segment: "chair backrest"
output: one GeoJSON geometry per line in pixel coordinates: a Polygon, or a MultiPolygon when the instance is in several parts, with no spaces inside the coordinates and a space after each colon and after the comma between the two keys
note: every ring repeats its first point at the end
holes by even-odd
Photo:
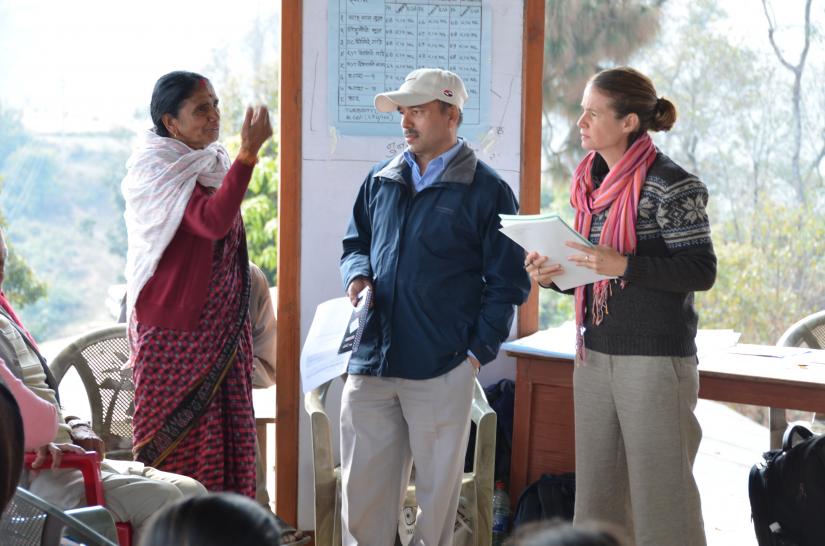
{"type": "Polygon", "coordinates": [[[80,337],[61,351],[50,363],[50,369],[59,384],[70,369],[75,368],[86,390],[92,417],[92,427],[105,443],[108,458],[132,460],[132,419],[134,412],[134,388],[131,369],[127,367],[129,359],[129,348],[126,324],[119,324],[92,331],[80,337]]]}
{"type": "Polygon", "coordinates": [[[87,509],[83,517],[88,521],[97,521],[101,527],[99,532],[71,515],[66,513],[19,486],[14,496],[0,519],[0,543],[4,546],[58,546],[64,537],[89,546],[117,546],[117,543],[103,535],[113,536],[114,522],[110,514],[100,506],[94,509],[94,518],[91,517],[91,511],[87,509]]]}
{"type": "Polygon", "coordinates": [[[331,381],[321,386],[305,395],[304,406],[310,417],[313,460],[315,527],[316,544],[320,546],[336,546],[341,544],[340,515],[340,470],[334,461],[330,421],[324,407],[331,381]]]}
{"type": "Polygon", "coordinates": [[[825,310],[823,310],[805,317],[787,329],[777,343],[778,346],[795,347],[807,347],[815,349],[825,349],[825,310]]]}

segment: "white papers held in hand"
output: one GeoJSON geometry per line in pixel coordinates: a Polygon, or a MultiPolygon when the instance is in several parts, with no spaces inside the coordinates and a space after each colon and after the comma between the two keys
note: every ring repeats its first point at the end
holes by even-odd
{"type": "Polygon", "coordinates": [[[346,372],[353,348],[357,348],[367,317],[367,311],[372,295],[366,288],[360,295],[358,304],[354,309],[348,297],[338,298],[326,301],[318,305],[301,352],[300,363],[302,390],[306,393],[346,372]]]}
{"type": "Polygon", "coordinates": [[[500,215],[502,227],[500,231],[519,245],[527,252],[535,251],[549,258],[548,265],[558,263],[563,266],[563,273],[552,278],[558,289],[565,290],[605,279],[616,278],[598,274],[588,268],[576,265],[566,259],[571,255],[580,254],[580,251],[566,246],[568,240],[592,247],[595,246],[577,232],[555,213],[531,215],[500,215]]]}

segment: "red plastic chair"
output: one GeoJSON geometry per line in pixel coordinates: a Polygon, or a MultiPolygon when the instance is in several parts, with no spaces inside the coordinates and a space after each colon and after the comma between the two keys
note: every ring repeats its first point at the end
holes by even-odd
{"type": "MultiPolygon", "coordinates": [[[[88,451],[83,454],[75,453],[64,453],[59,468],[76,468],[83,474],[86,503],[90,506],[105,506],[99,458],[98,452],[88,451]]],[[[118,541],[120,546],[132,546],[132,529],[130,523],[116,522],[118,541]]],[[[25,465],[29,470],[36,457],[35,452],[27,452],[25,456],[25,465]]],[[[48,456],[40,469],[47,469],[51,467],[52,458],[48,456]]]]}

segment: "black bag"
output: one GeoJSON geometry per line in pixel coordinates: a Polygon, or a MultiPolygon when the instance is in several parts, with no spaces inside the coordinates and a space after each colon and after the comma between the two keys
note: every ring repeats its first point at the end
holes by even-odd
{"type": "Polygon", "coordinates": [[[825,435],[817,436],[803,426],[794,426],[785,431],[782,449],[769,451],[763,455],[765,462],[752,466],[749,478],[749,494],[754,528],[759,546],[825,546],[825,435]]]}
{"type": "Polygon", "coordinates": [[[526,488],[520,496],[517,504],[513,521],[513,528],[531,521],[559,518],[568,521],[573,521],[575,494],[575,473],[566,473],[559,475],[545,474],[526,488]]]}

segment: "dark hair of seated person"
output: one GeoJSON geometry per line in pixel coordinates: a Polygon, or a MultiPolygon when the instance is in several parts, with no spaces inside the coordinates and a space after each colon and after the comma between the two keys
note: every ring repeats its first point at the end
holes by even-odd
{"type": "Polygon", "coordinates": [[[281,530],[275,516],[251,499],[234,493],[216,493],[208,495],[184,499],[164,509],[153,517],[141,539],[140,546],[240,546],[279,545],[281,530]]]}
{"type": "Polygon", "coordinates": [[[531,522],[519,527],[506,543],[510,546],[624,546],[626,543],[622,537],[622,533],[614,526],[598,523],[589,523],[575,526],[563,520],[555,519],[547,521],[531,522]]]}
{"type": "Polygon", "coordinates": [[[0,514],[14,495],[22,471],[24,447],[24,436],[22,420],[19,408],[13,396],[6,386],[0,383],[0,514]]]}

